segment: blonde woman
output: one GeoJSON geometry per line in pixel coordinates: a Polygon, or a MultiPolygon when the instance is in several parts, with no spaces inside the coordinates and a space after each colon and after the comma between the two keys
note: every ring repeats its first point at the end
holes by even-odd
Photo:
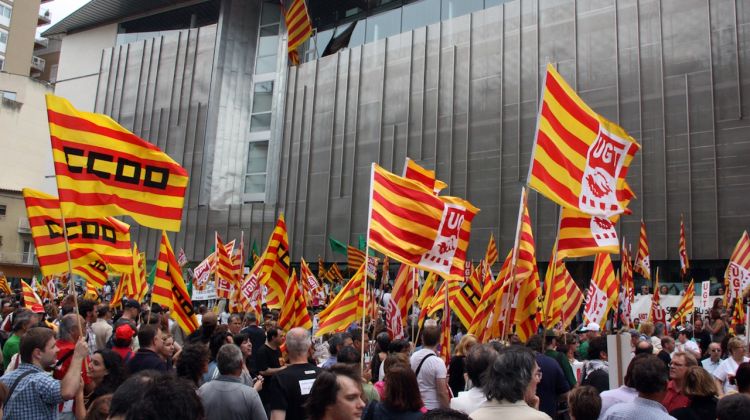
{"type": "Polygon", "coordinates": [[[449,377],[448,384],[454,396],[457,396],[459,392],[466,390],[465,363],[465,358],[471,348],[478,342],[476,337],[471,334],[467,334],[462,337],[459,343],[454,354],[451,358],[448,371],[449,377]]]}
{"type": "Polygon", "coordinates": [[[713,375],[719,388],[721,395],[738,391],[734,379],[739,364],[750,361],[746,355],[747,349],[744,342],[740,338],[734,337],[728,341],[727,348],[729,357],[720,363],[720,364],[713,373],[713,375]]]}

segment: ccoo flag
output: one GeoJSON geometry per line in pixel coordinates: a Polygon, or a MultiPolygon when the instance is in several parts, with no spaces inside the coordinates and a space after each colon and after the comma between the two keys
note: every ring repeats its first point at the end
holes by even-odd
{"type": "Polygon", "coordinates": [[[105,216],[128,215],[142,225],[153,228],[179,232],[188,177],[187,171],[157,147],[133,134],[106,115],[78,111],[65,99],[52,95],[46,95],[48,116],[54,163],[61,206],[64,215],[91,218],[105,216]]]}
{"type": "Polygon", "coordinates": [[[172,248],[165,231],[162,231],[160,250],[152,293],[152,302],[165,306],[169,309],[171,317],[176,321],[186,334],[190,334],[198,329],[199,324],[196,317],[191,299],[172,248]]]}
{"type": "Polygon", "coordinates": [[[572,208],[591,215],[608,217],[626,211],[621,202],[625,193],[625,176],[634,155],[640,147],[632,137],[620,127],[593,111],[565,81],[552,65],[548,64],[537,124],[537,129],[528,178],[529,186],[563,207],[572,208]]]}
{"type": "MultiPolygon", "coordinates": [[[[112,217],[86,219],[75,217],[67,217],[65,222],[70,250],[71,264],[73,268],[82,267],[101,260],[108,264],[112,270],[128,274],[131,269],[132,254],[130,248],[130,226],[112,217]]],[[[43,276],[50,276],[68,271],[68,260],[62,226],[62,217],[58,199],[45,193],[24,187],[23,194],[33,240],[43,276]]]]}

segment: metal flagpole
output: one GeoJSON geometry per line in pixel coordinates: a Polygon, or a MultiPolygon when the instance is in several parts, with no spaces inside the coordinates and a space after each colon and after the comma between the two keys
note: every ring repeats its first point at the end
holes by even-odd
{"type": "Polygon", "coordinates": [[[501,340],[505,340],[508,329],[509,320],[507,318],[510,312],[510,308],[515,292],[515,279],[517,264],[518,249],[520,240],[522,221],[525,205],[526,207],[527,197],[525,187],[522,187],[521,199],[520,201],[517,227],[513,250],[512,249],[511,271],[511,275],[509,287],[503,297],[503,306],[501,310],[503,313],[503,328],[501,336],[501,340]],[[510,302],[507,298],[510,297],[510,302]]]}
{"type": "Polygon", "coordinates": [[[84,331],[78,307],[77,294],[75,287],[75,283],[72,276],[72,264],[69,244],[67,230],[67,226],[65,220],[64,212],[62,210],[62,206],[60,206],[61,219],[67,259],[68,267],[68,277],[69,281],[68,288],[68,292],[73,295],[74,305],[74,312],[77,316],[78,323],[81,335],[82,336],[84,335],[84,331]]]}

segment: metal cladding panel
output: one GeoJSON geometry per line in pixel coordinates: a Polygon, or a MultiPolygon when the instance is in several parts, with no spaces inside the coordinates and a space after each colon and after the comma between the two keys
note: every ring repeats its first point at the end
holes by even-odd
{"type": "MultiPolygon", "coordinates": [[[[466,197],[482,209],[474,224],[469,258],[480,259],[490,233],[498,237],[501,254],[512,246],[521,186],[526,181],[545,64],[551,61],[588,104],[605,117],[624,126],[644,147],[632,163],[628,180],[638,196],[631,206],[634,214],[624,217],[617,230],[636,245],[641,217],[646,221],[653,260],[676,260],[680,214],[684,214],[691,259],[726,259],[742,231],[750,225],[750,213],[739,199],[750,190],[750,166],[743,164],[750,154],[750,125],[741,117],[747,114],[747,95],[750,84],[749,37],[735,26],[750,23],[750,12],[728,0],[709,3],[697,0],[540,1],[526,0],[513,2],[414,30],[301,65],[293,74],[295,95],[287,95],[284,131],[311,133],[300,148],[298,136],[285,137],[284,163],[305,183],[295,186],[305,194],[279,196],[279,209],[286,209],[290,225],[303,231],[294,233],[293,257],[336,259],[326,245],[327,236],[353,243],[367,230],[369,164],[374,161],[399,174],[407,155],[430,168],[436,168],[438,177],[450,184],[446,193],[466,197]]],[[[547,261],[556,232],[558,206],[532,192],[529,202],[540,261],[547,261]]]]}

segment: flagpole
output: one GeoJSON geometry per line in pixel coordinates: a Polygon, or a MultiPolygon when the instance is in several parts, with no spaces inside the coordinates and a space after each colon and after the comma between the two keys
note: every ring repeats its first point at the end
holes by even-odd
{"type": "MultiPolygon", "coordinates": [[[[552,299],[551,292],[552,283],[556,277],[557,263],[557,259],[559,244],[560,231],[562,216],[562,207],[558,205],[558,218],[557,231],[555,240],[553,258],[548,269],[553,270],[550,280],[550,284],[545,285],[549,291],[548,299],[552,299]]],[[[547,308],[546,306],[542,308],[542,319],[543,325],[547,328],[546,321],[547,323],[547,308]]]]}
{"type": "Polygon", "coordinates": [[[367,273],[368,260],[370,244],[369,238],[372,215],[373,189],[376,162],[372,162],[371,167],[370,192],[368,206],[368,215],[367,238],[365,249],[365,269],[363,281],[364,282],[363,289],[363,300],[361,334],[361,346],[362,350],[360,356],[360,363],[361,373],[363,376],[365,372],[364,355],[364,351],[365,347],[364,343],[365,331],[366,303],[368,278],[367,273]]]}
{"type": "Polygon", "coordinates": [[[60,208],[61,220],[64,240],[68,267],[68,277],[69,281],[68,288],[68,292],[73,295],[74,305],[74,312],[77,316],[77,323],[79,327],[81,336],[83,337],[84,331],[78,307],[77,294],[75,287],[75,283],[72,277],[72,265],[67,230],[64,213],[61,206],[60,208]]]}
{"type": "Polygon", "coordinates": [[[522,221],[525,205],[526,207],[527,197],[525,187],[522,187],[516,233],[513,250],[512,249],[511,270],[511,275],[509,287],[503,297],[503,306],[500,310],[504,313],[503,320],[503,328],[501,336],[501,340],[505,340],[508,328],[509,321],[507,318],[510,312],[510,305],[512,305],[512,300],[508,303],[508,297],[513,294],[515,294],[515,279],[517,264],[517,257],[521,231],[522,221]]]}
{"type": "MultiPolygon", "coordinates": [[[[415,295],[418,290],[418,287],[415,287],[415,283],[418,286],[418,273],[416,268],[413,267],[409,269],[412,271],[412,280],[411,284],[414,289],[413,292],[415,295]]],[[[413,322],[409,322],[411,325],[411,340],[413,344],[415,341],[414,328],[414,324],[413,322]]],[[[413,316],[414,308],[414,304],[412,301],[411,307],[411,311],[413,316]]],[[[407,312],[407,316],[408,318],[408,314],[407,312]]]]}

